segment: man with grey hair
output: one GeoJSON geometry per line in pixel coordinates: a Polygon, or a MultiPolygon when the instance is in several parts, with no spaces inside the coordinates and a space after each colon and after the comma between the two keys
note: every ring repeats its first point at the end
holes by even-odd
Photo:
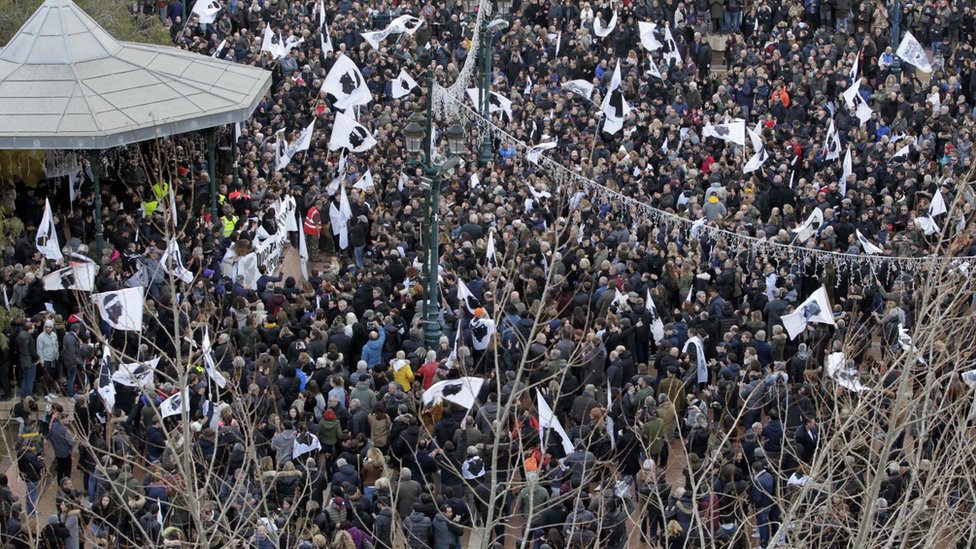
{"type": "Polygon", "coordinates": [[[51,320],[45,320],[43,330],[37,337],[36,342],[37,354],[42,366],[42,373],[45,385],[46,385],[45,392],[53,394],[58,386],[60,377],[58,358],[60,354],[60,348],[57,334],[54,330],[54,322],[51,320]]]}
{"type": "Polygon", "coordinates": [[[421,485],[418,481],[412,479],[412,470],[408,467],[402,467],[400,471],[399,480],[396,484],[396,506],[397,512],[402,519],[408,516],[412,510],[415,502],[419,501],[420,495],[423,489],[421,485]]]}

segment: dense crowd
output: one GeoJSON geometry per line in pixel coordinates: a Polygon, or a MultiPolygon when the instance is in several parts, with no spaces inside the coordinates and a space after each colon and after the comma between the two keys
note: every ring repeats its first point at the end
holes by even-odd
{"type": "MultiPolygon", "coordinates": [[[[14,546],[26,547],[24,525],[52,467],[57,500],[41,533],[48,547],[179,545],[195,532],[177,466],[186,454],[215,497],[202,504],[204,522],[222,546],[388,548],[399,538],[410,548],[459,549],[471,527],[511,515],[536,547],[622,547],[631,542],[695,547],[702,527],[715,545],[740,547],[773,545],[783,500],[809,469],[821,436],[819,423],[840,391],[824,370],[825,357],[852,333],[881,341],[880,355],[860,347],[846,356],[866,379],[878,379],[878,359],[898,346],[898,326],[913,326],[917,296],[912,273],[837,265],[827,255],[793,261],[642,217],[639,211],[586,195],[572,208],[545,171],[519,154],[515,142],[494,138],[490,163],[476,165],[479,139],[472,128],[467,163],[445,178],[440,205],[440,340],[428,347],[423,324],[426,189],[402,136],[410,113],[423,108],[422,89],[394,101],[390,84],[403,67],[418,80],[432,63],[445,86],[461,75],[474,20],[461,2],[326,2],[333,52],[322,54],[316,1],[218,0],[223,10],[203,29],[178,1],[143,3],[165,20],[178,47],[272,70],[275,84],[237,138],[236,178],[228,161],[217,161],[219,220],[211,217],[210,175],[202,139],[187,135],[105,154],[103,212],[105,240],[95,291],[117,290],[149,273],[143,332],[106,331],[82,294],[43,290],[43,262],[33,243],[46,196],[56,204],[59,241],[78,256],[96,255],[91,186],[69,207],[67,193],[52,187],[18,189],[14,205],[25,235],[3,251],[5,300],[24,313],[11,321],[0,377],[4,398],[16,397],[20,431],[16,462],[29,496],[22,504],[0,484],[0,523],[14,546]],[[327,150],[335,106],[318,88],[340,52],[355,60],[374,97],[358,114],[378,142],[367,153],[349,154],[342,176],[352,210],[345,249],[327,215],[341,198],[326,189],[339,174],[339,153],[327,150]],[[278,232],[273,205],[291,194],[310,254],[307,279],[262,271],[253,288],[227,271],[227,258],[245,257],[262,237],[278,232]],[[119,385],[111,412],[95,390],[103,341],[134,363],[162,356],[151,391],[119,385]],[[827,287],[837,326],[813,324],[792,340],[779,320],[821,286],[827,287]],[[463,375],[486,379],[474,410],[445,403],[425,407],[420,395],[434,383],[463,375]],[[169,185],[175,194],[182,258],[195,279],[190,285],[170,278],[159,263],[170,236],[169,185]],[[190,430],[178,429],[179,417],[159,418],[157,405],[177,391],[177,363],[190,365],[190,430]],[[359,36],[406,12],[425,21],[416,34],[391,37],[377,52],[359,36]],[[291,140],[316,119],[311,148],[275,172],[274,135],[282,129],[291,140]],[[305,40],[280,60],[260,51],[265,26],[305,40]],[[541,436],[535,390],[540,389],[571,440],[541,436]],[[201,364],[204,325],[214,336],[212,354],[229,387],[217,389],[201,364]],[[76,398],[72,413],[40,397],[53,393],[76,398]],[[462,280],[479,304],[472,312],[457,297],[462,280]],[[519,489],[492,491],[498,482],[515,480],[519,489]],[[369,169],[374,186],[352,188],[369,169]],[[651,335],[656,317],[664,323],[663,339],[651,335]],[[498,262],[485,258],[493,234],[498,262]],[[45,465],[45,439],[56,462],[45,465]],[[295,457],[296,447],[321,446],[295,457]]],[[[592,18],[609,19],[609,5],[531,0],[514,5],[507,30],[493,35],[492,89],[513,101],[512,117],[495,114],[494,122],[521,143],[559,142],[546,155],[587,178],[670,214],[801,249],[862,254],[859,233],[892,256],[922,256],[943,240],[917,226],[937,192],[961,215],[940,219],[950,255],[976,255],[969,215],[976,197],[967,182],[971,166],[976,18],[972,7],[930,1],[903,4],[900,24],[930,50],[932,75],[893,62],[889,10],[884,2],[633,1],[618,5],[617,27],[606,39],[594,36],[592,18]],[[702,135],[703,125],[738,117],[759,126],[770,158],[760,170],[743,175],[744,149],[702,135]],[[672,26],[682,60],[669,66],[653,53],[663,79],[650,75],[636,22],[672,26]],[[621,91],[634,110],[616,134],[603,132],[599,105],[619,59],[623,73],[621,91]],[[853,158],[853,175],[841,193],[841,160],[826,160],[824,143],[831,118],[853,158]],[[842,100],[855,61],[872,118],[862,125],[842,100]],[[818,208],[825,221],[803,242],[791,232],[818,208]],[[597,86],[591,101],[560,86],[578,78],[597,86]],[[724,67],[712,47],[716,33],[725,33],[724,67]]],[[[881,496],[890,507],[907,497],[904,478],[921,473],[896,448],[881,496]]],[[[877,519],[846,503],[822,532],[824,546],[847,546],[839,522],[877,519]]],[[[845,494],[856,501],[859,484],[847,481],[845,494]]],[[[487,535],[503,542],[505,520],[487,535]]]]}

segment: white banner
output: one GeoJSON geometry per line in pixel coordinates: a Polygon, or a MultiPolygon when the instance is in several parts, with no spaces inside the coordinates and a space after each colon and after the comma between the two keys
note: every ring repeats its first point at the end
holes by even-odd
{"type": "MultiPolygon", "coordinates": [[[[295,217],[296,202],[292,196],[286,195],[282,200],[275,216],[276,233],[258,243],[254,246],[257,265],[263,265],[269,274],[274,272],[280,266],[282,259],[281,253],[287,240],[287,234],[290,227],[298,228],[294,222],[289,223],[289,218],[295,217]]],[[[247,280],[248,274],[243,266],[239,266],[238,270],[247,280]]],[[[247,256],[241,260],[243,264],[247,256]]],[[[258,277],[254,276],[255,282],[258,277]]]]}

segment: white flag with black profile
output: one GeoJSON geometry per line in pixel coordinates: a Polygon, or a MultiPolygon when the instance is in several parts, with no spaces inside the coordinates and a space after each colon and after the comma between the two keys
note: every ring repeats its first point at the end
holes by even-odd
{"type": "MultiPolygon", "coordinates": [[[[608,119],[615,122],[619,121],[622,122],[631,113],[631,108],[623,96],[621,88],[622,80],[620,62],[618,58],[606,95],[601,104],[601,110],[608,119]]],[[[607,133],[617,133],[615,131],[607,133]]]]}
{"type": "Polygon", "coordinates": [[[665,335],[663,321],[657,311],[649,288],[646,294],[646,298],[645,309],[649,312],[651,317],[650,330],[654,343],[663,340],[665,335]]]}
{"type": "Polygon", "coordinates": [[[660,80],[663,80],[663,77],[660,72],[656,64],[651,56],[648,56],[648,69],[647,74],[651,75],[660,80]]]}
{"type": "Polygon", "coordinates": [[[314,117],[310,124],[303,129],[294,143],[287,145],[284,150],[276,165],[276,171],[280,171],[289,165],[295,155],[300,152],[307,151],[310,147],[315,125],[314,117]]]}
{"type": "Polygon", "coordinates": [[[213,23],[221,9],[220,3],[216,0],[197,0],[193,8],[191,13],[198,15],[200,25],[209,25],[213,23]]]}
{"type": "Polygon", "coordinates": [[[665,40],[662,47],[664,60],[665,59],[669,67],[678,62],[681,58],[679,47],[672,34],[670,26],[665,26],[665,40]]]}
{"type": "Polygon", "coordinates": [[[189,390],[185,388],[162,401],[159,407],[161,417],[164,419],[168,417],[181,414],[185,411],[189,411],[189,390]]]}
{"type": "Polygon", "coordinates": [[[654,22],[638,22],[638,29],[641,45],[648,51],[652,52],[662,48],[663,44],[656,38],[655,34],[657,26],[654,22]]]}
{"type": "Polygon", "coordinates": [[[826,161],[839,159],[842,146],[839,134],[836,129],[833,119],[831,119],[826,136],[826,142],[824,146],[825,156],[826,161]]]}
{"type": "Polygon", "coordinates": [[[574,450],[572,442],[567,433],[556,417],[552,409],[544,398],[541,392],[537,388],[537,406],[540,434],[540,439],[547,448],[551,439],[547,438],[547,430],[551,429],[556,432],[561,439],[561,444],[566,455],[571,454],[574,450]]]}
{"type": "Polygon", "coordinates": [[[91,298],[98,308],[101,319],[114,329],[129,331],[142,331],[143,317],[145,300],[143,287],[135,287],[121,290],[92,294],[91,298]]]}
{"type": "Polygon", "coordinates": [[[581,79],[577,79],[575,80],[567,81],[561,85],[561,88],[581,96],[588,100],[590,99],[594,90],[594,85],[589,81],[581,79]]]}
{"type": "Polygon", "coordinates": [[[865,100],[860,94],[860,82],[858,78],[842,95],[848,108],[858,119],[862,127],[871,118],[872,110],[865,100]]]}
{"type": "Polygon", "coordinates": [[[360,70],[353,60],[342,53],[338,58],[328,73],[322,84],[320,90],[332,97],[335,107],[341,111],[357,105],[365,105],[372,101],[372,95],[360,70]]]}
{"type": "Polygon", "coordinates": [[[392,84],[392,90],[391,94],[393,99],[399,99],[409,94],[414,89],[419,87],[419,85],[405,69],[401,69],[399,74],[392,84]]]}
{"type": "Polygon", "coordinates": [[[285,43],[279,32],[273,32],[269,24],[264,30],[262,43],[260,51],[267,52],[271,54],[272,59],[281,59],[285,54],[285,43]]]}
{"type": "Polygon", "coordinates": [[[365,32],[360,34],[368,44],[375,49],[379,49],[381,42],[391,35],[405,33],[412,36],[423,24],[423,19],[409,15],[401,15],[391,21],[387,27],[379,31],[365,32]]]}
{"type": "Polygon", "coordinates": [[[377,142],[373,135],[363,126],[351,117],[341,112],[337,112],[336,114],[332,132],[329,143],[329,150],[336,151],[334,150],[345,149],[351,152],[361,153],[371,149],[377,142]]]}
{"type": "Polygon", "coordinates": [[[461,377],[456,379],[445,380],[434,384],[423,393],[422,400],[425,405],[429,406],[435,403],[438,398],[469,409],[476,403],[484,382],[481,377],[461,377]]]}
{"type": "Polygon", "coordinates": [[[489,232],[486,248],[486,259],[489,266],[498,266],[497,258],[497,254],[495,246],[494,229],[490,229],[489,232]]]}
{"type": "Polygon", "coordinates": [[[538,164],[541,157],[542,152],[552,149],[558,146],[558,142],[552,141],[554,142],[541,143],[530,148],[526,153],[526,159],[534,164],[538,164]]]}
{"type": "Polygon", "coordinates": [[[849,144],[842,164],[842,173],[839,184],[839,191],[841,195],[846,195],[847,191],[847,186],[849,178],[853,173],[853,165],[851,148],[849,144]]]}
{"type": "Polygon", "coordinates": [[[182,261],[180,248],[175,238],[171,238],[163,255],[160,260],[161,265],[165,271],[187,284],[191,284],[193,280],[194,276],[192,272],[186,269],[182,261]]]}
{"type": "Polygon", "coordinates": [[[46,291],[73,290],[92,292],[94,289],[94,282],[98,266],[93,263],[83,263],[76,265],[72,265],[58,270],[48,274],[43,277],[43,286],[46,291]]]}
{"type": "Polygon", "coordinates": [[[896,55],[908,63],[916,67],[923,72],[932,74],[933,70],[926,53],[923,47],[911,33],[907,31],[905,35],[897,49],[896,55]]]}
{"type": "Polygon", "coordinates": [[[226,379],[218,369],[211,351],[212,347],[209,335],[209,327],[206,327],[202,341],[201,348],[204,367],[209,377],[223,390],[227,383],[226,379]]]}
{"type": "Polygon", "coordinates": [[[111,376],[112,381],[121,385],[143,389],[152,388],[154,380],[154,373],[158,365],[160,358],[158,357],[146,362],[141,362],[125,364],[120,364],[115,372],[111,376]]]}
{"type": "Polygon", "coordinates": [[[110,347],[106,344],[103,348],[103,355],[100,364],[96,390],[99,395],[103,400],[107,411],[111,412],[114,408],[116,399],[116,390],[112,379],[111,364],[111,354],[110,347]]]}
{"type": "MultiPolygon", "coordinates": [[[[513,120],[512,102],[511,100],[494,91],[490,91],[488,100],[489,104],[489,114],[492,115],[500,111],[506,116],[509,121],[513,120]]],[[[466,94],[474,105],[480,109],[479,92],[479,88],[467,88],[466,94]]]]}
{"type": "Polygon", "coordinates": [[[457,298],[460,304],[463,304],[464,306],[470,314],[474,314],[476,309],[480,307],[481,305],[479,301],[470,290],[464,282],[464,281],[459,278],[457,280],[457,298]]]}
{"type": "Polygon", "coordinates": [[[792,230],[796,235],[795,242],[802,245],[813,235],[817,233],[824,221],[823,211],[819,208],[815,207],[802,225],[792,230]]]}
{"type": "Polygon", "coordinates": [[[353,186],[352,188],[364,191],[375,186],[375,184],[370,170],[367,170],[361,177],[353,186]]]}
{"type": "Polygon", "coordinates": [[[704,137],[710,137],[734,143],[740,146],[744,146],[746,137],[746,124],[744,119],[737,118],[727,123],[717,124],[706,123],[703,129],[702,133],[704,137]]]}
{"type": "Polygon", "coordinates": [[[227,42],[224,38],[215,50],[211,57],[214,59],[221,59],[221,56],[227,46],[227,42]]]}
{"type": "Polygon", "coordinates": [[[53,218],[53,212],[49,200],[45,198],[45,209],[35,237],[35,244],[37,249],[45,258],[57,261],[63,260],[63,256],[56,232],[56,227],[53,218]]]}
{"type": "Polygon", "coordinates": [[[323,55],[326,55],[334,50],[325,13],[325,6],[324,1],[320,1],[318,5],[319,15],[319,23],[321,48],[323,55]]]}
{"type": "Polygon", "coordinates": [[[603,14],[601,14],[593,19],[593,29],[596,36],[603,38],[611,34],[617,25],[618,15],[617,11],[614,10],[609,22],[604,23],[602,18],[603,14]]]}
{"type": "Polygon", "coordinates": [[[855,229],[857,239],[861,246],[864,253],[868,255],[874,255],[883,253],[883,249],[877,246],[871,242],[863,235],[859,229],[855,229]]]}
{"type": "Polygon", "coordinates": [[[821,287],[797,307],[795,311],[782,317],[782,323],[790,336],[791,340],[801,334],[809,323],[818,323],[836,326],[827,292],[825,287],[821,287]]]}
{"type": "Polygon", "coordinates": [[[307,431],[303,431],[302,433],[299,433],[293,441],[292,456],[294,460],[309,453],[322,450],[320,439],[317,436],[307,431]]]}

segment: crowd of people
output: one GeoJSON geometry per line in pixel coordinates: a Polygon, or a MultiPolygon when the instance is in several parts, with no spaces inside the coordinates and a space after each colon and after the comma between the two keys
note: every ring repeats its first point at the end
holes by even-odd
{"type": "MultiPolygon", "coordinates": [[[[210,172],[202,140],[191,134],[104,155],[104,249],[97,255],[91,186],[69,207],[67,191],[48,182],[6,198],[26,229],[4,252],[4,298],[12,312],[0,374],[4,399],[18,398],[17,469],[28,495],[19,503],[0,475],[0,530],[14,547],[27,547],[26,517],[39,515],[38,497],[48,487],[58,493],[41,532],[47,547],[179,546],[206,529],[212,546],[377,548],[458,549],[474,536],[502,544],[524,535],[535,548],[660,546],[772,547],[792,488],[810,469],[839,388],[823,368],[827,354],[841,350],[866,379],[878,379],[881,359],[898,346],[899,326],[914,326],[918,294],[913,273],[832,262],[830,252],[865,254],[865,239],[887,256],[974,255],[971,186],[975,19],[972,7],[931,1],[901,4],[901,36],[910,30],[929,51],[931,75],[893,58],[891,15],[885,2],[632,1],[614,6],[549,0],[515,2],[507,29],[492,36],[491,88],[514,103],[492,119],[510,138],[493,138],[491,161],[475,163],[481,138],[472,128],[467,162],[445,177],[440,198],[439,339],[432,345],[425,331],[426,187],[402,135],[410,114],[423,108],[423,89],[393,100],[392,82],[402,68],[418,79],[431,64],[445,87],[462,75],[475,19],[461,2],[325,2],[332,51],[323,53],[317,0],[216,0],[222,9],[208,26],[172,0],[143,4],[169,26],[176,47],[272,71],[274,86],[236,137],[238,157],[216,165],[219,219],[211,217],[210,172]],[[45,262],[33,242],[47,197],[56,205],[55,225],[67,258],[97,258],[96,292],[149,285],[142,332],[107,330],[83,292],[44,290],[45,262]],[[518,146],[557,141],[545,155],[584,177],[662,212],[797,249],[795,259],[641,217],[640,211],[590,195],[576,201],[518,146]],[[374,97],[357,115],[378,141],[370,151],[341,156],[327,147],[336,105],[319,88],[339,54],[354,60],[374,97]],[[261,271],[253,287],[226,264],[279,231],[274,206],[292,196],[309,253],[306,276],[261,271]],[[115,405],[108,411],[98,385],[104,344],[119,363],[159,360],[152,388],[115,384],[115,405]],[[769,158],[760,170],[743,173],[747,150],[703,135],[703,126],[734,118],[759,127],[769,158]],[[791,339],[780,320],[824,285],[837,325],[812,324],[791,339]],[[437,381],[465,376],[485,380],[472,409],[421,397],[437,381]],[[622,96],[634,108],[616,134],[605,131],[599,105],[619,60],[622,96]],[[639,20],[673,28],[680,60],[669,64],[640,46],[639,20]],[[291,142],[315,119],[310,148],[276,172],[275,135],[282,130],[291,142]],[[374,50],[359,33],[383,28],[402,13],[424,20],[416,34],[395,35],[374,50]],[[854,65],[872,117],[862,124],[841,98],[854,65]],[[348,243],[334,231],[329,213],[341,200],[329,183],[339,176],[349,199],[348,243]],[[304,40],[278,60],[260,49],[265,27],[304,40]],[[160,261],[174,232],[179,246],[192,283],[169,277],[160,261]],[[827,160],[826,133],[832,121],[854,161],[846,182],[840,158],[827,160]],[[161,402],[187,388],[190,425],[158,413],[161,402]],[[919,227],[937,193],[952,208],[934,235],[919,227]],[[213,337],[212,357],[228,384],[221,390],[205,369],[201,352],[205,328],[213,337]],[[543,428],[536,389],[568,434],[567,441],[543,428]],[[840,347],[853,334],[881,342],[881,353],[840,347]],[[817,208],[824,219],[803,241],[792,232],[817,208]],[[607,21],[615,8],[617,24],[609,37],[594,36],[593,18],[607,21]],[[596,85],[588,100],[561,86],[578,78],[596,85]],[[187,483],[210,497],[188,502],[187,483]],[[653,56],[662,78],[650,74],[647,56],[653,56]],[[478,304],[457,294],[462,281],[478,304]],[[352,188],[369,170],[373,184],[352,188]],[[54,396],[74,398],[67,412],[54,396]]],[[[912,496],[903,479],[921,473],[909,454],[895,450],[881,496],[887,509],[912,496]]],[[[824,546],[846,546],[844,523],[895,520],[861,515],[858,505],[834,502],[837,519],[823,528],[824,546]]],[[[847,481],[848,503],[864,494],[847,481]]]]}

